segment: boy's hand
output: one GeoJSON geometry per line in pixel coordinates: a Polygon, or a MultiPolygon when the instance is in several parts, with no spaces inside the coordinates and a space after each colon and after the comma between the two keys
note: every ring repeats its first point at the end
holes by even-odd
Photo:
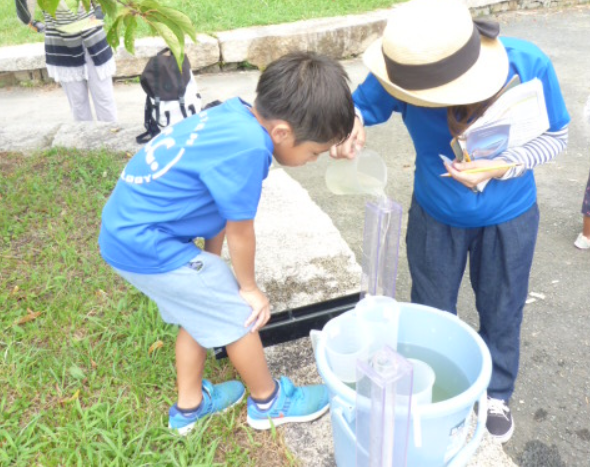
{"type": "Polygon", "coordinates": [[[270,317],[270,306],[269,301],[265,294],[257,288],[249,290],[240,289],[240,294],[245,301],[252,307],[252,313],[245,323],[245,327],[249,327],[253,323],[255,323],[251,330],[252,333],[256,332],[264,326],[268,321],[270,317]]]}
{"type": "Polygon", "coordinates": [[[353,129],[347,140],[338,145],[332,146],[330,149],[330,156],[337,159],[344,158],[353,159],[359,150],[364,146],[366,138],[366,133],[363,125],[360,119],[356,116],[354,123],[353,129]]]}

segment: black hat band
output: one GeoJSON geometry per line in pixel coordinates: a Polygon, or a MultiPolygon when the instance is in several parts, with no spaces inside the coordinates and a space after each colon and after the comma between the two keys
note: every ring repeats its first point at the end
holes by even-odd
{"type": "Polygon", "coordinates": [[[452,54],[436,62],[416,65],[401,64],[391,59],[382,51],[384,57],[388,78],[394,84],[404,89],[416,91],[438,87],[448,83],[460,77],[476,63],[480,55],[481,43],[481,35],[494,39],[499,35],[499,24],[494,22],[475,20],[472,34],[466,43],[452,54]]]}

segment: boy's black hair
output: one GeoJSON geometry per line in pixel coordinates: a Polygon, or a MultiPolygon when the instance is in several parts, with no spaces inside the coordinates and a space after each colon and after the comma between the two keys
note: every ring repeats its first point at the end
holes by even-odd
{"type": "Polygon", "coordinates": [[[342,142],[351,134],[355,116],[351,93],[348,85],[349,77],[339,62],[328,57],[311,52],[298,51],[289,53],[272,62],[261,75],[256,90],[257,94],[255,106],[260,115],[266,119],[278,119],[286,121],[291,125],[295,138],[295,145],[307,141],[319,143],[342,142]]]}

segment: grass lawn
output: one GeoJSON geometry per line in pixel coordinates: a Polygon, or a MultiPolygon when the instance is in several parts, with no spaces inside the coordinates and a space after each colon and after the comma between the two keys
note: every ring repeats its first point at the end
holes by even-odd
{"type": "MultiPolygon", "coordinates": [[[[167,429],[167,410],[176,397],[174,359],[175,329],[162,323],[154,304],[120,280],[99,256],[97,241],[101,210],[127,159],[124,154],[53,149],[46,152],[31,154],[0,153],[0,369],[0,467],[63,466],[260,466],[295,465],[277,432],[255,432],[246,425],[245,402],[238,408],[204,422],[187,438],[176,436],[167,429]]],[[[236,377],[231,364],[210,358],[206,368],[206,376],[216,382],[236,377]]]]}
{"type": "MultiPolygon", "coordinates": [[[[253,0],[249,1],[239,0],[160,0],[161,4],[166,4],[183,12],[189,16],[196,28],[197,32],[211,34],[216,32],[257,25],[265,25],[291,22],[305,19],[355,14],[389,7],[400,0],[253,0]]],[[[14,0],[1,0],[0,5],[0,46],[25,43],[37,41],[43,42],[43,35],[34,33],[23,25],[16,16],[14,0]]],[[[150,35],[149,29],[143,25],[139,29],[138,37],[150,35]]],[[[41,11],[37,11],[36,17],[42,19],[41,11]]]]}

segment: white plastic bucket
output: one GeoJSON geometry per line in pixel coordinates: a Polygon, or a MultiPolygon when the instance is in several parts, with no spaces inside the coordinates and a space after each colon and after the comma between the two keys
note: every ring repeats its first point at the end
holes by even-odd
{"type": "MultiPolygon", "coordinates": [[[[452,314],[429,307],[400,302],[398,349],[407,344],[427,348],[443,355],[455,363],[468,380],[468,388],[461,393],[442,401],[419,406],[413,404],[411,418],[410,434],[420,432],[420,437],[409,436],[407,467],[464,467],[479,445],[484,434],[487,415],[486,389],[491,377],[492,366],[490,353],[481,337],[468,325],[452,314]],[[476,429],[470,440],[466,442],[473,406],[477,401],[479,405],[476,429]],[[420,425],[417,431],[416,422],[420,425]]],[[[331,413],[335,458],[338,467],[355,467],[356,452],[355,415],[356,392],[336,377],[328,365],[324,337],[320,331],[312,334],[317,368],[329,391],[331,400],[331,413]]]]}

